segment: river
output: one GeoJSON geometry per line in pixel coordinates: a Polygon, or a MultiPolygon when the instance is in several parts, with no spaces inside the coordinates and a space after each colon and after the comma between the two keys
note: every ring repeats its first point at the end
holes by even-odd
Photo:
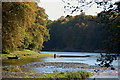
{"type": "MultiPolygon", "coordinates": [[[[42,60],[46,62],[66,62],[79,63],[85,63],[90,65],[94,65],[100,63],[96,61],[100,56],[100,53],[94,53],[80,52],[51,52],[41,51],[41,53],[48,54],[53,54],[60,55],[64,55],[77,56],[85,56],[89,55],[91,57],[60,57],[52,58],[54,57],[49,57],[41,59],[42,60]]],[[[115,61],[111,64],[115,66],[113,67],[117,67],[118,65],[118,61],[115,61]]],[[[103,54],[105,54],[104,52],[103,54]]]]}
{"type": "MultiPolygon", "coordinates": [[[[23,59],[7,60],[3,60],[4,66],[14,65],[18,65],[19,66],[20,64],[20,66],[24,64],[28,65],[29,68],[29,65],[27,64],[34,64],[39,66],[40,63],[42,67],[32,67],[27,69],[33,70],[39,73],[53,73],[56,69],[56,71],[61,72],[71,71],[71,72],[80,70],[85,71],[89,71],[93,73],[94,73],[95,68],[82,68],[80,67],[79,69],[79,65],[76,69],[75,67],[70,67],[71,66],[71,65],[74,66],[74,64],[82,63],[83,63],[93,66],[97,66],[94,64],[98,64],[100,62],[95,61],[100,57],[100,53],[95,53],[79,52],[54,52],[42,51],[39,53],[48,54],[53,54],[65,56],[65,55],[74,56],[89,56],[87,57],[59,57],[53,58],[55,57],[50,57],[35,59],[23,59]],[[70,65],[69,65],[70,68],[67,67],[54,67],[55,64],[56,66],[56,63],[58,63],[57,65],[62,66],[60,65],[65,66],[63,65],[68,66],[68,63],[70,63],[70,65]],[[50,64],[53,63],[54,65],[52,65],[50,64]],[[50,65],[48,66],[49,63],[50,65]],[[19,63],[19,65],[17,64],[19,63]],[[65,64],[62,64],[63,63],[65,64]],[[71,63],[74,63],[72,64],[71,63]],[[44,66],[45,65],[47,66],[44,66]]],[[[117,69],[113,70],[111,70],[107,69],[109,70],[101,69],[100,67],[100,71],[99,75],[98,73],[94,76],[91,78],[118,78],[118,61],[114,61],[113,64],[113,66],[117,69]]]]}
{"type": "MultiPolygon", "coordinates": [[[[75,55],[80,56],[84,56],[88,55],[91,57],[58,57],[54,58],[52,57],[48,57],[40,59],[41,60],[44,62],[56,62],[60,63],[58,62],[73,63],[83,63],[95,66],[95,64],[96,64],[100,63],[96,61],[100,56],[100,53],[94,53],[80,52],[53,52],[41,51],[41,53],[48,54],[64,55],[77,56],[75,55]]],[[[34,70],[38,72],[47,73],[51,73],[55,70],[59,71],[60,72],[71,71],[75,71],[79,70],[88,71],[94,72],[94,69],[88,69],[74,68],[53,68],[49,66],[48,67],[40,68],[32,68],[32,70],[34,70]]],[[[106,70],[102,71],[101,69],[102,73],[100,73],[94,76],[94,77],[99,78],[118,78],[118,70],[117,72],[118,68],[118,61],[115,61],[111,64],[117,69],[115,70],[106,70]]]]}

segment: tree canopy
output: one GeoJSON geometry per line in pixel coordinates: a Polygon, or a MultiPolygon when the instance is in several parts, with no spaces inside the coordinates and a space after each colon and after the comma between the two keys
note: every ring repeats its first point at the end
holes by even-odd
{"type": "Polygon", "coordinates": [[[43,47],[43,45],[42,47],[43,42],[48,40],[49,33],[46,27],[47,14],[46,16],[45,11],[43,8],[38,7],[38,5],[36,3],[32,2],[3,2],[2,5],[2,24],[3,22],[2,28],[3,26],[2,31],[2,42],[3,46],[2,48],[3,52],[5,52],[9,53],[19,48],[25,48],[39,50],[43,47]],[[38,49],[38,45],[39,47],[39,49],[38,49]]]}
{"type": "Polygon", "coordinates": [[[99,65],[103,67],[107,67],[111,66],[112,61],[117,59],[118,54],[119,56],[120,50],[120,35],[119,37],[120,31],[120,3],[119,1],[114,3],[115,4],[108,2],[110,1],[105,1],[101,2],[92,0],[94,2],[88,2],[88,4],[95,3],[99,6],[97,7],[102,7],[103,5],[104,10],[96,16],[89,16],[85,15],[81,7],[80,8],[81,4],[85,4],[82,7],[86,7],[87,2],[84,2],[87,0],[77,0],[75,1],[80,1],[78,5],[80,5],[78,6],[72,6],[72,0],[71,1],[67,0],[62,0],[69,6],[64,6],[65,10],[70,10],[72,15],[75,11],[82,11],[79,13],[81,13],[80,15],[72,17],[73,16],[68,15],[64,18],[65,17],[62,17],[56,21],[52,21],[54,22],[46,27],[50,28],[51,40],[46,43],[45,42],[45,46],[44,50],[48,50],[65,51],[79,51],[104,52],[108,54],[104,55],[101,54],[101,57],[97,60],[101,62],[99,65]],[[115,55],[112,54],[115,53],[115,55]],[[55,45],[52,45],[53,44],[55,45]]]}
{"type": "Polygon", "coordinates": [[[46,27],[50,28],[50,31],[51,37],[50,41],[46,42],[45,44],[45,48],[42,50],[50,50],[67,51],[87,51],[94,52],[105,51],[102,48],[105,40],[106,40],[108,35],[109,35],[104,28],[104,25],[97,23],[96,20],[99,19],[98,17],[94,16],[90,16],[82,14],[81,15],[73,16],[69,17],[71,16],[65,18],[61,18],[56,21],[55,21],[51,24],[50,24],[46,27]]]}

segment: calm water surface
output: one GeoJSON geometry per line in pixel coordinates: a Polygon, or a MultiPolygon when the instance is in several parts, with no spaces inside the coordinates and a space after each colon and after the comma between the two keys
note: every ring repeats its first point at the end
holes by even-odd
{"type": "MultiPolygon", "coordinates": [[[[48,62],[67,62],[80,63],[85,63],[90,65],[94,65],[100,63],[96,61],[100,56],[100,53],[93,53],[79,52],[51,52],[41,51],[41,53],[48,54],[53,54],[60,55],[64,55],[77,56],[83,56],[90,55],[90,57],[55,57],[57,58],[50,57],[42,58],[43,61],[48,62]]],[[[116,68],[118,65],[118,61],[114,61],[113,64],[116,68]]]]}

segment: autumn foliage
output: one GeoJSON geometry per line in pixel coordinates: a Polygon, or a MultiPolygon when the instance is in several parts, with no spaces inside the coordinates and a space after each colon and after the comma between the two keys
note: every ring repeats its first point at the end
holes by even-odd
{"type": "Polygon", "coordinates": [[[3,44],[2,48],[3,52],[5,52],[9,53],[15,50],[19,49],[23,49],[27,48],[29,49],[40,50],[43,46],[42,47],[43,42],[48,40],[49,34],[47,29],[46,26],[47,15],[45,14],[45,10],[42,8],[38,7],[38,5],[36,3],[32,2],[3,2],[2,5],[2,15],[3,13],[2,18],[2,44],[3,44]]]}

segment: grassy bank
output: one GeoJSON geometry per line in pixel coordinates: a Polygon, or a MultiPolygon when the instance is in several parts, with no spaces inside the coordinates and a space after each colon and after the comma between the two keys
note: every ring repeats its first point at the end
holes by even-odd
{"type": "Polygon", "coordinates": [[[53,57],[53,55],[51,54],[44,54],[33,51],[29,50],[24,50],[20,51],[15,51],[9,54],[1,54],[2,58],[3,59],[7,59],[7,57],[12,57],[19,56],[21,58],[38,58],[49,57],[49,56],[53,57]]]}
{"type": "Polygon", "coordinates": [[[9,54],[0,54],[1,55],[3,60],[2,59],[2,64],[3,66],[16,65],[20,66],[28,63],[35,62],[40,62],[42,61],[37,58],[51,57],[53,57],[53,55],[51,54],[44,54],[29,50],[23,50],[21,51],[15,51],[9,54]],[[7,59],[7,57],[16,57],[14,56],[18,56],[21,58],[19,59],[7,59]]]}
{"type": "MultiPolygon", "coordinates": [[[[65,80],[76,80],[77,77],[80,80],[87,78],[90,78],[88,77],[92,76],[94,75],[89,72],[84,71],[68,72],[62,72],[54,71],[54,73],[48,73],[50,74],[44,73],[38,73],[34,71],[28,70],[30,69],[16,67],[10,68],[5,67],[4,69],[3,67],[3,76],[6,78],[36,78],[33,80],[38,80],[43,78],[52,80],[56,80],[65,78],[65,80]]],[[[49,56],[53,57],[55,55],[47,54],[43,54],[36,52],[28,50],[25,50],[21,51],[15,51],[9,54],[2,54],[3,60],[2,59],[3,65],[16,65],[18,66],[32,62],[38,62],[36,61],[40,62],[41,61],[37,58],[49,57],[49,56]],[[7,57],[15,57],[13,56],[18,56],[22,58],[20,59],[7,59],[7,57]]]]}
{"type": "Polygon", "coordinates": [[[77,80],[75,79],[82,80],[88,78],[92,76],[94,76],[91,72],[83,71],[68,72],[61,72],[55,71],[52,73],[37,73],[33,71],[29,71],[25,72],[27,71],[20,68],[17,68],[13,69],[8,69],[4,70],[7,71],[7,75],[3,75],[3,76],[7,76],[8,79],[9,77],[12,78],[34,78],[34,80],[45,79],[46,79],[50,80],[48,79],[53,80],[63,79],[68,80],[77,80]]]}
{"type": "Polygon", "coordinates": [[[40,78],[51,78],[55,80],[57,80],[57,78],[62,78],[63,79],[64,78],[70,80],[74,80],[75,79],[76,80],[78,78],[80,80],[88,78],[94,75],[89,72],[85,71],[83,71],[69,72],[57,72],[55,71],[54,73],[50,74],[44,74],[39,77],[40,78]]]}

